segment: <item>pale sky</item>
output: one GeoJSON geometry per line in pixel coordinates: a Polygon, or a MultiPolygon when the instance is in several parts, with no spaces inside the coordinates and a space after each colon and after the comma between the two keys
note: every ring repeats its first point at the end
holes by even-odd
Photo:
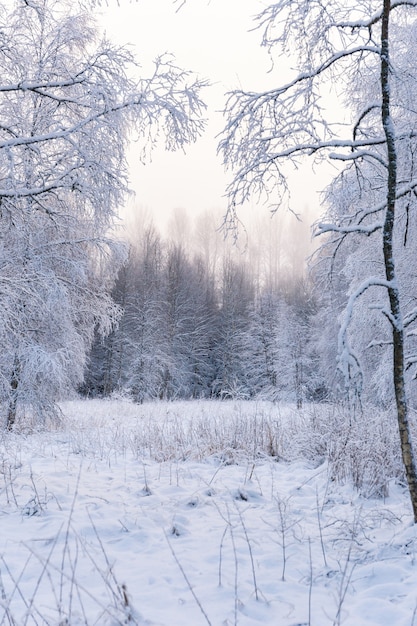
{"type": "MultiPolygon", "coordinates": [[[[121,2],[119,7],[112,4],[103,13],[103,21],[109,38],[114,42],[133,44],[145,75],[153,58],[167,51],[174,54],[179,66],[192,70],[213,83],[202,96],[208,105],[209,125],[205,134],[196,144],[187,148],[186,153],[167,153],[161,148],[154,151],[151,165],[142,166],[133,146],[131,157],[131,184],[136,193],[135,203],[151,210],[156,219],[164,220],[170,216],[174,208],[183,208],[190,213],[199,213],[207,209],[226,210],[227,203],[224,194],[229,174],[225,173],[220,157],[216,156],[217,134],[222,129],[224,121],[220,112],[224,105],[224,93],[235,88],[261,90],[282,83],[285,70],[285,63],[275,65],[273,72],[268,72],[271,66],[266,50],[260,47],[261,31],[249,32],[254,24],[252,17],[260,11],[265,3],[260,0],[189,0],[179,9],[181,0],[140,0],[136,2],[121,2]]],[[[309,169],[304,169],[301,176],[295,177],[292,190],[297,212],[302,213],[308,205],[311,213],[318,204],[317,183],[309,169]]],[[[268,207],[260,207],[256,210],[268,211],[268,207]]]]}

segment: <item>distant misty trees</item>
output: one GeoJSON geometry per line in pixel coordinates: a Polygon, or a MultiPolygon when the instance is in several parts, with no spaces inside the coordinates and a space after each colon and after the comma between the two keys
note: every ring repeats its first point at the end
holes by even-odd
{"type": "Polygon", "coordinates": [[[281,280],[266,282],[265,277],[271,276],[269,266],[262,275],[250,249],[243,255],[213,229],[213,245],[201,253],[198,241],[191,242],[187,248],[176,241],[163,239],[153,225],[138,225],[133,236],[128,259],[120,271],[112,295],[115,302],[124,311],[117,327],[106,339],[97,334],[82,389],[85,394],[105,396],[115,392],[128,394],[135,400],[190,398],[264,398],[293,401],[301,405],[305,400],[322,399],[324,384],[312,370],[315,366],[314,351],[310,338],[310,327],[317,308],[310,286],[302,276],[293,281],[285,281],[286,270],[281,280]]]}
{"type": "Polygon", "coordinates": [[[153,75],[148,79],[132,80],[137,65],[128,49],[114,46],[100,36],[86,11],[75,14],[70,3],[52,0],[17,1],[12,10],[8,4],[0,6],[0,343],[0,394],[4,419],[11,429],[19,412],[42,417],[55,411],[57,400],[81,383],[94,331],[107,334],[121,311],[111,299],[109,292],[115,269],[123,258],[119,247],[109,237],[114,218],[128,188],[125,154],[128,139],[136,135],[144,147],[164,136],[169,150],[195,139],[203,127],[199,94],[202,84],[177,67],[169,57],[157,59],[153,75]]]}

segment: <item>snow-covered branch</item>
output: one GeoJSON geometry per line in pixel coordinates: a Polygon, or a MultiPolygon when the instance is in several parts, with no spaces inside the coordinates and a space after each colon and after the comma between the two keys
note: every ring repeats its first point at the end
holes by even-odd
{"type": "Polygon", "coordinates": [[[339,226],[334,224],[318,222],[316,226],[316,235],[320,235],[325,233],[332,232],[344,234],[355,233],[369,235],[379,230],[383,227],[383,222],[378,222],[369,225],[363,226],[359,224],[354,224],[347,226],[339,226]]]}
{"type": "Polygon", "coordinates": [[[344,313],[338,336],[338,366],[344,378],[347,389],[351,383],[352,377],[360,376],[362,382],[362,375],[360,371],[360,366],[358,358],[352,349],[349,340],[348,332],[356,303],[362,295],[370,289],[376,287],[381,287],[388,289],[392,286],[389,282],[378,277],[370,277],[361,283],[352,293],[349,297],[344,313]]]}

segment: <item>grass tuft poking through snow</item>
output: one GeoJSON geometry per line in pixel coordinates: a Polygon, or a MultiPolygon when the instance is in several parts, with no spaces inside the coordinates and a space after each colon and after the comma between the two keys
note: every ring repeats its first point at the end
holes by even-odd
{"type": "Polygon", "coordinates": [[[204,626],[248,626],[258,624],[277,626],[411,626],[416,622],[417,590],[417,537],[399,458],[396,425],[389,414],[370,412],[352,421],[342,410],[329,406],[310,406],[301,411],[265,402],[187,402],[135,405],[124,400],[104,401],[65,402],[61,424],[38,431],[27,428],[0,434],[0,626],[204,626]]]}

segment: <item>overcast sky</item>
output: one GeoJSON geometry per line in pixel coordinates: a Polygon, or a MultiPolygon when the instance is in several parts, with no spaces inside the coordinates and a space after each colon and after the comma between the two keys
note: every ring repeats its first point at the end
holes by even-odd
{"type": "MultiPolygon", "coordinates": [[[[265,3],[260,0],[188,0],[179,10],[180,0],[176,4],[171,0],[140,0],[136,2],[121,2],[118,8],[113,2],[103,13],[103,22],[110,40],[135,45],[138,60],[143,64],[144,74],[152,59],[163,52],[172,52],[182,68],[193,70],[213,84],[204,95],[208,108],[210,122],[205,136],[187,150],[186,154],[165,152],[161,149],[154,152],[152,165],[141,166],[133,149],[131,180],[138,204],[151,210],[154,215],[162,220],[179,206],[191,213],[213,208],[226,209],[224,193],[228,178],[220,159],[216,154],[217,141],[214,136],[222,129],[223,121],[220,111],[224,105],[224,92],[239,87],[252,90],[262,90],[283,81],[284,63],[275,65],[273,73],[269,72],[270,63],[266,50],[260,47],[261,33],[257,31],[249,32],[254,24],[252,17],[260,11],[265,3]]],[[[318,205],[318,192],[310,189],[304,172],[302,177],[295,181],[293,192],[300,213],[307,206],[311,209],[318,205]]]]}

